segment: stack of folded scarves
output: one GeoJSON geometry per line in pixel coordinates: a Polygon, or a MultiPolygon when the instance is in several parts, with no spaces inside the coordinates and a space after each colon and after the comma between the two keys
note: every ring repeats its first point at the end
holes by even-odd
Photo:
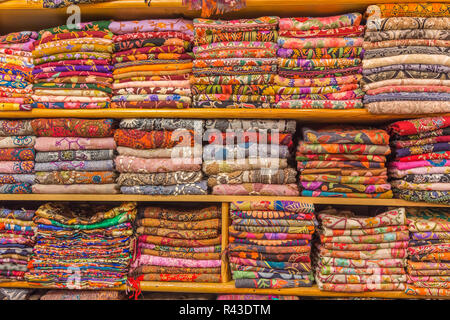
{"type": "Polygon", "coordinates": [[[441,117],[435,117],[401,121],[396,122],[388,126],[391,136],[391,142],[394,152],[395,158],[390,162],[388,171],[395,197],[406,200],[415,201],[422,201],[434,203],[450,204],[450,185],[449,181],[450,173],[450,116],[443,116],[441,117]]]}
{"type": "Polygon", "coordinates": [[[408,250],[409,256],[407,263],[408,279],[408,284],[405,293],[415,295],[440,296],[450,296],[450,210],[442,208],[407,208],[407,221],[410,234],[410,238],[408,250]]]}
{"type": "Polygon", "coordinates": [[[389,139],[388,133],[384,130],[365,127],[341,126],[331,126],[320,129],[303,128],[303,140],[299,142],[296,155],[297,168],[300,173],[300,184],[302,196],[321,197],[374,198],[393,198],[390,184],[387,181],[386,156],[390,154],[389,139]]]}
{"type": "Polygon", "coordinates": [[[195,35],[195,44],[194,51],[195,57],[193,69],[194,77],[192,78],[193,104],[195,108],[271,108],[275,101],[275,93],[273,89],[273,79],[277,72],[276,44],[277,36],[278,17],[266,16],[254,19],[224,20],[194,19],[195,35]]]}
{"type": "Polygon", "coordinates": [[[230,203],[230,216],[232,223],[229,229],[229,261],[236,288],[279,288],[308,287],[312,286],[313,280],[310,255],[312,234],[314,233],[316,221],[314,214],[314,205],[292,201],[276,200],[274,201],[239,201],[230,203]]]}
{"type": "Polygon", "coordinates": [[[125,284],[132,256],[131,243],[133,232],[132,224],[137,214],[136,203],[124,203],[117,207],[102,205],[64,203],[48,203],[39,207],[33,219],[37,226],[36,241],[31,259],[28,266],[29,270],[25,277],[28,282],[57,288],[78,289],[95,289],[120,286],[125,284]]]}
{"type": "Polygon", "coordinates": [[[33,72],[34,77],[33,94],[33,108],[52,109],[88,109],[109,108],[110,100],[112,77],[111,55],[113,51],[113,45],[112,34],[108,29],[110,21],[98,21],[96,22],[81,23],[78,28],[67,25],[41,30],[38,39],[34,45],[33,55],[35,64],[33,72]]]}
{"type": "Polygon", "coordinates": [[[217,283],[221,281],[221,211],[216,205],[202,208],[191,209],[170,207],[141,207],[137,221],[138,247],[136,257],[132,264],[129,279],[131,283],[139,286],[139,281],[164,281],[197,282],[217,283]]]}
{"type": "Polygon", "coordinates": [[[28,260],[31,255],[34,242],[36,227],[32,220],[34,215],[34,210],[27,210],[23,209],[17,210],[14,209],[0,208],[0,282],[19,281],[23,281],[27,268],[28,260]]]}
{"type": "Polygon", "coordinates": [[[363,63],[363,88],[366,92],[363,102],[370,113],[381,114],[425,114],[450,112],[450,17],[449,13],[450,7],[449,3],[428,3],[426,4],[402,5],[398,4],[374,5],[368,7],[367,12],[368,17],[364,43],[365,53],[363,63]]]}
{"type": "Polygon", "coordinates": [[[32,50],[34,42],[38,35],[35,31],[22,31],[0,36],[0,111],[20,111],[18,110],[28,111],[32,109],[31,102],[33,76],[32,74],[33,68],[33,63],[32,50]]]}
{"type": "Polygon", "coordinates": [[[192,54],[191,49],[193,38],[193,28],[192,21],[181,19],[164,19],[160,20],[151,20],[111,22],[110,29],[114,34],[114,52],[113,56],[114,68],[114,78],[112,104],[112,108],[189,108],[191,104],[191,93],[189,79],[192,69],[192,54]]]}
{"type": "Polygon", "coordinates": [[[120,123],[120,128],[116,130],[114,137],[118,147],[118,155],[115,160],[116,170],[121,173],[117,181],[123,194],[176,195],[198,195],[207,193],[207,182],[203,178],[201,167],[203,120],[179,119],[141,119],[123,119],[120,123]]]}
{"type": "Polygon", "coordinates": [[[348,109],[363,108],[362,100],[363,92],[360,88],[359,83],[362,71],[361,61],[363,54],[362,49],[364,26],[359,25],[363,16],[359,13],[351,13],[337,16],[316,18],[309,17],[297,18],[280,18],[278,43],[281,49],[278,49],[279,69],[278,74],[275,78],[275,92],[277,96],[276,108],[313,109],[348,109]]]}
{"type": "Polygon", "coordinates": [[[108,119],[55,118],[57,119],[35,119],[30,122],[37,137],[35,147],[37,152],[35,168],[36,174],[36,182],[33,186],[33,193],[75,193],[108,194],[118,193],[116,182],[116,175],[114,171],[114,151],[116,147],[113,135],[113,119],[108,119]]]}
{"type": "Polygon", "coordinates": [[[409,236],[408,228],[406,224],[406,216],[404,208],[395,209],[372,216],[366,216],[358,215],[350,211],[339,211],[333,208],[328,208],[318,213],[320,241],[313,252],[314,263],[316,271],[315,276],[319,289],[325,291],[346,292],[389,291],[404,290],[407,279],[405,269],[409,236]]]}
{"type": "Polygon", "coordinates": [[[33,131],[30,120],[0,120],[0,194],[17,194],[32,193],[32,186],[34,182],[35,151],[34,148],[36,138],[33,131]]]}
{"type": "Polygon", "coordinates": [[[208,184],[212,189],[212,194],[229,195],[265,195],[298,196],[299,192],[296,183],[296,170],[290,166],[291,155],[290,151],[293,145],[292,136],[295,131],[296,123],[292,120],[261,120],[218,119],[214,120],[206,120],[206,127],[205,138],[208,142],[203,151],[203,171],[208,177],[208,184]]]}

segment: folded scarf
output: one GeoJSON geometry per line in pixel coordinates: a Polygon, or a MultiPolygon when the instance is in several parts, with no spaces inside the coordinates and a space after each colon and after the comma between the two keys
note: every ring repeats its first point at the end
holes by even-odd
{"type": "Polygon", "coordinates": [[[116,168],[119,172],[142,173],[172,172],[177,171],[201,171],[201,159],[194,159],[196,158],[186,159],[181,158],[175,159],[167,158],[159,159],[155,158],[151,159],[147,159],[134,157],[124,156],[117,156],[115,159],[116,168]]]}
{"type": "Polygon", "coordinates": [[[75,184],[114,184],[116,179],[116,174],[111,171],[96,171],[92,172],[84,171],[53,171],[49,172],[36,172],[36,182],[40,184],[62,184],[66,185],[75,184]]]}
{"type": "Polygon", "coordinates": [[[355,193],[365,193],[369,194],[386,192],[391,189],[390,184],[376,185],[371,185],[349,184],[344,184],[328,182],[301,182],[301,187],[306,190],[317,190],[329,192],[355,193]]]}
{"type": "Polygon", "coordinates": [[[221,161],[217,160],[211,161],[204,161],[202,165],[202,169],[205,174],[209,175],[213,175],[221,173],[230,173],[236,171],[254,170],[267,168],[275,170],[287,168],[287,159],[265,158],[257,158],[255,159],[249,159],[226,161],[221,161]]]}
{"type": "MultiPolygon", "coordinates": [[[[361,184],[365,185],[376,184],[383,184],[387,183],[387,176],[375,176],[369,177],[349,176],[345,176],[329,174],[319,174],[312,175],[314,174],[300,174],[300,182],[329,182],[349,184],[361,184]]],[[[450,177],[449,180],[450,182],[450,177]]]]}
{"type": "Polygon", "coordinates": [[[297,185],[295,184],[282,185],[272,184],[248,183],[241,184],[222,184],[213,186],[212,191],[213,194],[231,195],[274,195],[297,196],[299,194],[297,185]]]}
{"type": "Polygon", "coordinates": [[[114,138],[118,145],[128,147],[132,147],[138,149],[168,148],[171,148],[177,145],[184,146],[193,146],[193,134],[192,130],[183,130],[183,132],[173,131],[148,131],[150,132],[132,129],[117,129],[114,134],[114,138]]]}
{"type": "Polygon", "coordinates": [[[121,173],[117,179],[117,183],[121,186],[129,186],[127,187],[140,186],[150,185],[157,186],[159,185],[164,186],[168,186],[180,184],[196,183],[202,181],[203,177],[202,172],[188,171],[174,171],[176,172],[158,173],[149,174],[127,173],[121,173]]]}
{"type": "Polygon", "coordinates": [[[41,171],[72,171],[70,170],[77,171],[114,171],[114,165],[113,160],[101,160],[99,161],[66,161],[48,162],[44,162],[36,163],[34,168],[36,172],[41,171]]]}
{"type": "Polygon", "coordinates": [[[36,156],[36,162],[43,162],[66,161],[87,161],[104,160],[108,160],[113,159],[114,154],[114,150],[63,150],[65,151],[42,152],[38,152],[36,156]]]}
{"type": "Polygon", "coordinates": [[[284,169],[278,170],[263,169],[259,170],[237,171],[232,172],[228,173],[221,173],[208,177],[208,186],[213,187],[217,185],[224,184],[236,184],[251,183],[274,184],[292,184],[296,182],[296,176],[297,174],[295,170],[291,168],[284,169]]]}
{"type": "Polygon", "coordinates": [[[83,184],[62,185],[58,184],[52,185],[34,184],[32,187],[33,193],[50,194],[57,194],[61,193],[72,194],[114,194],[119,193],[115,184],[99,184],[101,185],[83,184]]]}

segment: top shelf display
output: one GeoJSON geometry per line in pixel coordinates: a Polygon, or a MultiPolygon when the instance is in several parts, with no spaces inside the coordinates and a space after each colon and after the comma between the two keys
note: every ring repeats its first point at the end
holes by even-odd
{"type": "MultiPolygon", "coordinates": [[[[376,3],[390,3],[398,1],[386,0],[294,0],[247,0],[245,9],[220,15],[222,19],[249,18],[267,15],[274,15],[282,17],[303,16],[322,16],[333,15],[351,12],[364,12],[368,5],[376,3]]],[[[80,5],[82,17],[82,21],[88,21],[106,19],[127,20],[182,17],[191,18],[200,17],[200,11],[192,11],[182,5],[182,0],[151,0],[151,6],[146,5],[144,0],[119,0],[80,5]]],[[[7,0],[0,2],[0,30],[5,33],[26,29],[37,30],[57,25],[66,24],[67,15],[66,8],[52,9],[43,9],[42,1],[22,0],[7,0]]],[[[408,2],[412,3],[421,1],[413,0],[402,0],[403,3],[408,2]]],[[[434,1],[438,3],[447,1],[434,1]]],[[[218,15],[211,18],[219,18],[218,15]]]]}

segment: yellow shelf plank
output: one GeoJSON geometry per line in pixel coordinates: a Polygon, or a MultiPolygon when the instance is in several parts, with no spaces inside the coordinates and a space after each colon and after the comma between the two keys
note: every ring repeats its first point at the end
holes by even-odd
{"type": "Polygon", "coordinates": [[[342,205],[365,205],[369,206],[424,207],[449,207],[449,205],[407,201],[399,199],[369,199],[347,198],[317,197],[270,196],[246,196],[224,195],[191,195],[169,196],[143,195],[113,194],[108,195],[98,194],[0,194],[0,201],[98,201],[121,202],[131,201],[142,202],[200,202],[227,203],[235,201],[244,201],[248,200],[252,201],[267,200],[290,200],[308,203],[319,204],[342,205]]]}
{"type": "MultiPolygon", "coordinates": [[[[203,119],[224,118],[267,119],[292,119],[305,122],[340,123],[376,123],[431,116],[430,114],[412,115],[376,115],[368,113],[367,109],[343,110],[285,109],[116,109],[84,110],[65,110],[43,109],[34,109],[31,111],[8,111],[0,112],[0,118],[47,118],[56,117],[99,118],[191,118],[203,119]]],[[[442,115],[450,116],[450,112],[442,115]]]]}
{"type": "MultiPolygon", "coordinates": [[[[328,297],[332,298],[343,297],[367,297],[380,298],[403,299],[431,299],[429,298],[449,299],[450,297],[440,297],[420,296],[408,295],[401,291],[379,291],[354,293],[328,292],[319,290],[317,286],[301,288],[269,289],[235,288],[234,281],[223,283],[202,283],[180,282],[156,282],[144,281],[140,283],[142,292],[178,292],[224,294],[252,294],[275,295],[290,295],[308,297],[328,297]]],[[[24,282],[6,282],[0,283],[0,287],[15,288],[32,288],[36,289],[57,288],[52,286],[46,286],[31,284],[24,282]]],[[[126,291],[126,286],[110,288],[106,290],[113,290],[126,291]]]]}

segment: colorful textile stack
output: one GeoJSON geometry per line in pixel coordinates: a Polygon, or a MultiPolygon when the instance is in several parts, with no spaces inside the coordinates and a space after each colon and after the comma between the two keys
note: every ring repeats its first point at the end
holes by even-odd
{"type": "Polygon", "coordinates": [[[113,51],[112,33],[108,30],[110,21],[97,21],[95,22],[81,23],[78,28],[71,25],[67,25],[41,30],[38,39],[35,43],[33,53],[35,65],[33,72],[34,77],[33,94],[33,108],[52,109],[88,109],[109,108],[110,100],[112,77],[111,55],[113,51]]]}
{"type": "Polygon", "coordinates": [[[386,156],[390,154],[389,139],[388,133],[384,130],[365,127],[341,126],[330,126],[316,130],[308,128],[302,128],[303,140],[299,142],[296,155],[297,168],[300,173],[300,184],[302,196],[325,197],[370,198],[393,198],[390,184],[387,181],[386,156]]]}
{"type": "Polygon", "coordinates": [[[113,158],[116,147],[113,135],[113,119],[108,119],[55,118],[57,119],[35,119],[30,122],[37,137],[35,147],[37,151],[35,168],[36,174],[36,183],[33,187],[33,193],[75,193],[108,194],[118,193],[113,158]]]}
{"type": "Polygon", "coordinates": [[[17,194],[32,193],[32,187],[35,178],[34,174],[35,158],[35,153],[34,146],[36,141],[30,120],[0,120],[0,194],[17,194]]]}
{"type": "Polygon", "coordinates": [[[19,281],[23,281],[27,268],[28,260],[31,255],[35,240],[35,235],[36,227],[32,220],[34,215],[34,210],[27,210],[23,209],[17,210],[4,208],[0,208],[0,282],[19,281]]]}
{"type": "Polygon", "coordinates": [[[114,34],[114,52],[113,56],[114,68],[114,78],[112,104],[112,108],[189,108],[191,104],[191,93],[189,80],[192,70],[192,55],[193,27],[192,21],[181,19],[162,19],[158,20],[127,21],[111,22],[110,29],[114,34]]]}
{"type": "Polygon", "coordinates": [[[31,53],[35,40],[38,36],[37,32],[31,31],[22,31],[0,36],[0,111],[18,111],[20,110],[27,111],[31,110],[32,98],[31,100],[33,76],[32,72],[34,67],[32,53],[31,53]]]}
{"type": "Polygon", "coordinates": [[[450,112],[450,3],[422,3],[420,4],[383,4],[369,6],[367,10],[368,17],[364,43],[365,53],[363,63],[363,78],[361,82],[365,91],[364,104],[370,113],[379,114],[425,114],[450,112]]]}
{"type": "Polygon", "coordinates": [[[407,262],[408,283],[405,293],[415,295],[440,296],[450,296],[450,211],[445,208],[407,208],[407,221],[410,234],[410,238],[408,250],[409,258],[407,262]]]}
{"type": "Polygon", "coordinates": [[[275,79],[275,92],[277,96],[276,108],[311,109],[348,109],[363,108],[362,99],[363,93],[359,85],[362,71],[361,62],[363,51],[362,47],[364,26],[359,25],[363,16],[359,13],[351,13],[337,16],[314,18],[310,17],[294,18],[280,18],[278,43],[281,49],[278,49],[279,71],[275,79]]]}
{"type": "Polygon", "coordinates": [[[194,76],[192,80],[193,104],[195,108],[271,108],[275,101],[275,93],[273,89],[273,81],[277,71],[276,45],[277,37],[278,17],[266,16],[253,19],[243,19],[226,21],[203,19],[194,19],[195,35],[195,45],[194,49],[195,59],[193,69],[194,76]]]}
{"type": "Polygon", "coordinates": [[[366,216],[356,214],[351,211],[328,208],[318,213],[320,241],[313,252],[316,281],[320,290],[326,291],[345,292],[385,291],[404,290],[407,279],[405,269],[409,236],[408,228],[406,224],[406,216],[404,208],[395,209],[375,215],[366,216]]]}
{"type": "Polygon", "coordinates": [[[388,129],[391,135],[391,142],[395,157],[391,163],[390,161],[388,171],[395,197],[406,200],[413,201],[422,201],[434,203],[450,204],[450,116],[426,118],[411,120],[399,121],[389,125],[388,129]]]}
{"type": "Polygon", "coordinates": [[[203,178],[201,167],[203,120],[179,119],[141,119],[123,119],[120,123],[120,129],[116,130],[114,137],[117,144],[119,156],[115,158],[116,169],[120,174],[118,181],[122,193],[127,194],[172,195],[192,195],[207,194],[207,182],[203,178]]]}
{"type": "Polygon", "coordinates": [[[139,281],[172,281],[217,283],[221,281],[221,209],[215,205],[201,208],[191,209],[171,207],[145,207],[140,209],[137,223],[138,247],[136,257],[132,264],[129,280],[134,287],[139,288],[139,281]]]}
{"type": "Polygon", "coordinates": [[[205,140],[209,143],[203,148],[203,171],[208,177],[208,184],[212,189],[212,194],[227,195],[265,195],[298,196],[299,192],[296,183],[296,170],[290,166],[291,152],[293,146],[292,137],[297,123],[293,120],[260,120],[216,119],[214,120],[206,120],[205,140]]]}
{"type": "Polygon", "coordinates": [[[127,274],[132,256],[131,241],[133,233],[132,223],[137,215],[136,203],[124,203],[117,207],[102,205],[66,203],[46,203],[38,208],[33,219],[37,226],[36,244],[29,264],[29,271],[25,276],[27,281],[33,284],[38,283],[47,287],[52,287],[70,289],[96,289],[119,286],[126,284],[127,274]]]}
{"type": "Polygon", "coordinates": [[[314,205],[291,201],[275,200],[273,201],[239,201],[230,203],[230,216],[232,223],[229,229],[229,261],[236,288],[279,288],[308,287],[312,286],[313,280],[310,255],[311,249],[311,240],[317,223],[314,214],[314,205]]]}

